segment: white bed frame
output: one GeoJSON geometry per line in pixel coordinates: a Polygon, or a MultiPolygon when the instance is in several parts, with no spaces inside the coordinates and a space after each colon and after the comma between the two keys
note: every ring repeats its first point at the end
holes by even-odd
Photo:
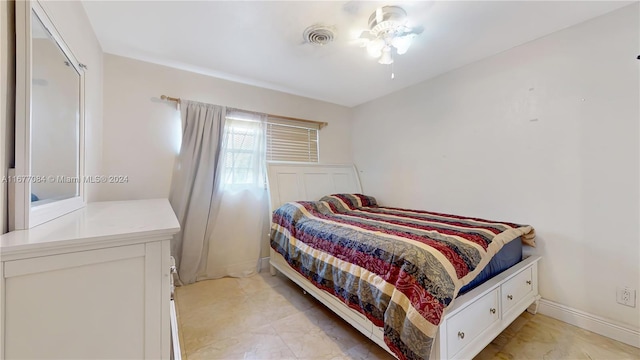
{"type": "MultiPolygon", "coordinates": [[[[531,256],[465,294],[455,299],[453,305],[447,309],[440,326],[432,348],[431,359],[472,359],[525,310],[536,313],[539,299],[537,269],[539,256],[531,256]]],[[[363,193],[356,168],[352,165],[295,164],[289,163],[269,163],[267,171],[271,211],[289,201],[318,200],[323,196],[335,193],[363,193]]],[[[278,270],[354,327],[393,355],[383,340],[383,329],[374,325],[366,317],[350,308],[329,293],[316,287],[291,267],[280,254],[271,249],[270,258],[271,274],[275,275],[278,270]]]]}

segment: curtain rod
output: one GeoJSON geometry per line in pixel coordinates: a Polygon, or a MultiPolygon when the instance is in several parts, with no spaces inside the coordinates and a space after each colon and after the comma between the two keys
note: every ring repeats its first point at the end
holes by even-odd
{"type": "MultiPolygon", "coordinates": [[[[266,113],[262,113],[253,111],[243,110],[239,109],[239,110],[255,114],[264,115],[271,117],[288,120],[303,122],[317,124],[320,130],[321,129],[329,124],[327,122],[323,122],[311,120],[297,118],[277,115],[266,113]]],[[[175,102],[179,104],[181,103],[181,98],[172,97],[164,95],[160,95],[162,100],[175,102]]]]}

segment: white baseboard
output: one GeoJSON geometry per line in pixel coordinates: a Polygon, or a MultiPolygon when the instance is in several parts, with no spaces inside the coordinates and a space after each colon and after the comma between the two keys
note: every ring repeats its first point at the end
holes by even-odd
{"type": "Polygon", "coordinates": [[[610,320],[591,314],[563,305],[545,299],[541,299],[539,305],[538,312],[542,314],[584,329],[610,338],[632,346],[640,348],[640,333],[639,329],[634,329],[615,323],[610,320]]]}

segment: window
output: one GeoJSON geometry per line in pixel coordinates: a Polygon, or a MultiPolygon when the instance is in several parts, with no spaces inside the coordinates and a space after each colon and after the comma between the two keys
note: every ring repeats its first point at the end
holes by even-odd
{"type": "Polygon", "coordinates": [[[222,153],[224,164],[224,185],[249,185],[258,183],[258,179],[262,177],[262,165],[264,162],[264,153],[262,137],[263,133],[261,128],[262,124],[257,121],[231,119],[227,118],[227,125],[225,131],[225,145],[222,153]]]}
{"type": "Polygon", "coordinates": [[[224,164],[223,182],[225,186],[264,184],[264,175],[265,161],[318,162],[318,134],[320,124],[272,117],[268,117],[266,122],[263,122],[264,116],[238,111],[234,111],[227,115],[222,153],[221,157],[224,164]]]}
{"type": "Polygon", "coordinates": [[[319,162],[319,151],[318,147],[319,125],[314,123],[269,117],[266,130],[266,156],[268,161],[316,162],[319,162]]]}

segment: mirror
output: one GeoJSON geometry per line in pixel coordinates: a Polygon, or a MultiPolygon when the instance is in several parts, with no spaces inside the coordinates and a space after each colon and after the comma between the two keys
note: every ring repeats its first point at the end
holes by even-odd
{"type": "Polygon", "coordinates": [[[31,144],[31,175],[48,180],[31,184],[31,206],[36,206],[73,197],[78,196],[78,182],[73,181],[79,177],[78,157],[79,149],[80,75],[71,64],[71,60],[65,54],[32,10],[31,29],[32,39],[31,144]]]}
{"type": "Polygon", "coordinates": [[[85,206],[84,187],[84,74],[85,66],[79,63],[59,33],[39,1],[18,1],[16,5],[16,130],[15,168],[10,170],[9,192],[10,196],[10,230],[17,230],[30,228],[85,206]]]}

